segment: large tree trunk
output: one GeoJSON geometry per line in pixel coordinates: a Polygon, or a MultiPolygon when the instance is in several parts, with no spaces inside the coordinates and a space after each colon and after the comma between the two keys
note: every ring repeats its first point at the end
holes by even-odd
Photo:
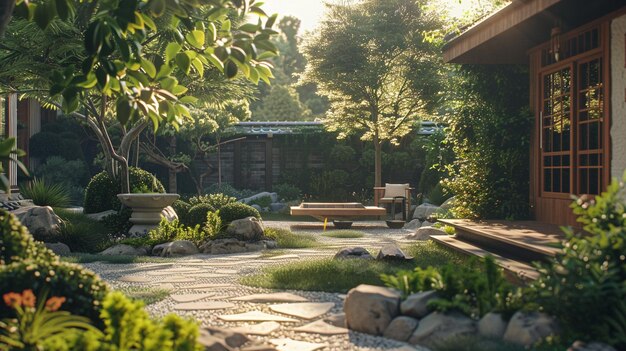
{"type": "Polygon", "coordinates": [[[0,38],[2,38],[10,20],[15,6],[15,0],[0,0],[0,38]]]}
{"type": "Polygon", "coordinates": [[[375,187],[380,187],[382,183],[382,144],[378,137],[376,136],[374,137],[375,157],[375,187]]]}

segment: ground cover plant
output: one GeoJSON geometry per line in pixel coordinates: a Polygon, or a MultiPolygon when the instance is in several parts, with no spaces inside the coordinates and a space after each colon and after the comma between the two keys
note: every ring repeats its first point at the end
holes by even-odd
{"type": "Polygon", "coordinates": [[[55,212],[62,220],[57,237],[54,239],[69,246],[72,252],[79,252],[90,253],[101,252],[112,244],[110,233],[113,234],[113,229],[104,222],[92,219],[83,214],[56,208],[55,212]]]}
{"type": "Polygon", "coordinates": [[[407,254],[420,258],[410,262],[398,263],[352,259],[339,260],[327,259],[290,263],[280,267],[273,267],[265,269],[261,274],[244,277],[239,281],[246,285],[274,289],[288,289],[314,291],[340,292],[344,293],[360,284],[383,285],[381,274],[391,275],[401,271],[413,270],[416,266],[425,268],[430,265],[436,267],[451,263],[458,266],[467,263],[467,258],[430,242],[426,242],[413,245],[406,248],[407,254]]]}
{"type": "Polygon", "coordinates": [[[264,236],[268,238],[276,241],[278,247],[282,249],[291,248],[309,248],[322,246],[313,235],[309,234],[303,234],[295,233],[287,229],[277,228],[270,228],[265,228],[264,236]]]}

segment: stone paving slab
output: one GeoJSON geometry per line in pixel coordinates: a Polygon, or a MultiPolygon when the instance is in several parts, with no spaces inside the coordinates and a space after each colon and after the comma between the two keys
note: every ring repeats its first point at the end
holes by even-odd
{"type": "Polygon", "coordinates": [[[191,283],[196,282],[196,279],[191,277],[170,277],[159,281],[159,283],[191,283]]]}
{"type": "Polygon", "coordinates": [[[313,351],[321,349],[327,346],[326,344],[313,343],[300,341],[284,338],[280,339],[272,339],[268,341],[276,346],[278,351],[313,351]]]}
{"type": "Polygon", "coordinates": [[[298,320],[286,317],[274,315],[259,311],[252,311],[238,314],[226,315],[221,315],[217,317],[225,321],[240,322],[263,322],[267,321],[282,322],[298,322],[298,320]]]}
{"type": "Polygon", "coordinates": [[[192,269],[190,270],[180,271],[160,270],[156,270],[147,272],[146,274],[150,276],[172,276],[187,275],[195,273],[202,273],[203,271],[199,269],[192,269]]]}
{"type": "Polygon", "coordinates": [[[256,294],[233,298],[234,301],[241,301],[262,303],[283,302],[308,302],[308,299],[291,293],[281,292],[277,292],[279,293],[256,294]]]}
{"type": "Polygon", "coordinates": [[[216,273],[224,275],[233,275],[238,273],[238,270],[228,269],[218,269],[214,272],[216,273]]]}
{"type": "Polygon", "coordinates": [[[117,279],[118,281],[134,283],[150,283],[155,281],[155,279],[147,276],[133,275],[126,275],[117,279]]]}
{"type": "Polygon", "coordinates": [[[176,310],[183,310],[187,311],[200,310],[210,310],[225,309],[229,309],[235,307],[233,303],[218,301],[208,301],[204,302],[192,302],[176,304],[173,308],[176,310]]]}
{"type": "Polygon", "coordinates": [[[234,328],[231,330],[241,333],[251,335],[257,335],[266,336],[279,329],[282,326],[278,323],[273,321],[263,322],[257,324],[245,325],[234,328]]]}
{"type": "Polygon", "coordinates": [[[349,330],[346,328],[337,327],[333,325],[327,323],[323,320],[319,320],[293,329],[292,330],[299,332],[311,333],[316,334],[327,335],[331,335],[348,334],[349,330]]]}
{"type": "Polygon", "coordinates": [[[181,303],[192,302],[202,300],[215,295],[217,293],[196,293],[194,294],[174,294],[170,296],[175,302],[181,303]]]}
{"type": "Polygon", "coordinates": [[[201,283],[203,284],[185,285],[181,285],[179,289],[203,290],[218,290],[235,288],[236,286],[232,284],[210,283],[201,283]]]}
{"type": "Polygon", "coordinates": [[[292,303],[273,305],[269,306],[270,310],[284,314],[294,317],[306,319],[313,319],[325,314],[329,312],[335,305],[333,302],[313,302],[311,303],[292,303]]]}
{"type": "Polygon", "coordinates": [[[190,275],[191,277],[200,278],[219,278],[228,276],[224,274],[212,273],[198,273],[190,275]]]}

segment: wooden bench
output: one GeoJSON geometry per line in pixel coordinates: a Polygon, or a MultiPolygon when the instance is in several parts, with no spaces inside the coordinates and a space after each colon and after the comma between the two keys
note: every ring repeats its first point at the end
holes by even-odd
{"type": "Polygon", "coordinates": [[[343,219],[355,217],[360,217],[373,216],[377,217],[386,215],[386,209],[382,207],[372,206],[365,206],[360,203],[302,203],[301,205],[290,207],[290,212],[292,216],[301,215],[309,216],[323,220],[326,219],[343,219]]]}

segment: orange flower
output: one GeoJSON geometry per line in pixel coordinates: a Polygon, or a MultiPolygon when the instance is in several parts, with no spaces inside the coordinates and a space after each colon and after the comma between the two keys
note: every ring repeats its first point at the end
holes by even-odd
{"type": "Polygon", "coordinates": [[[21,306],[22,302],[22,296],[18,293],[10,292],[12,293],[7,293],[3,295],[3,299],[6,305],[12,308],[16,307],[21,306]]]}
{"type": "Polygon", "coordinates": [[[64,297],[59,297],[53,296],[46,301],[45,307],[47,311],[53,312],[57,311],[66,300],[66,298],[64,297]]]}
{"type": "Polygon", "coordinates": [[[22,302],[25,307],[35,307],[36,299],[36,298],[31,289],[27,289],[22,292],[22,302]]]}

